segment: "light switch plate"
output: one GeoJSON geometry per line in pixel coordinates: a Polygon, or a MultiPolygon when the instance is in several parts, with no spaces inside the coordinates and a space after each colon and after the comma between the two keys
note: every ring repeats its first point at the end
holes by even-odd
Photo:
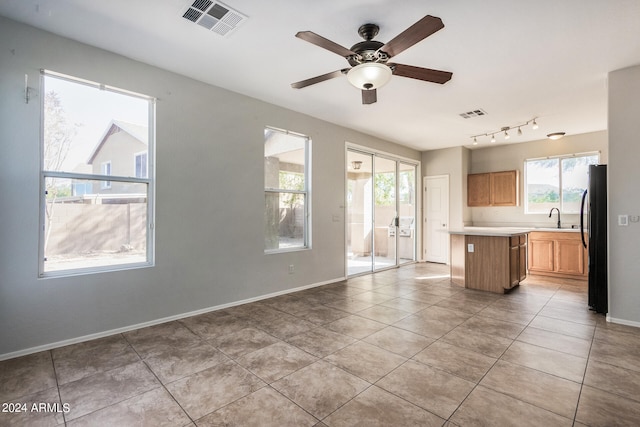
{"type": "Polygon", "coordinates": [[[473,253],[474,251],[474,244],[468,244],[467,247],[467,249],[469,253],[473,253]]]}

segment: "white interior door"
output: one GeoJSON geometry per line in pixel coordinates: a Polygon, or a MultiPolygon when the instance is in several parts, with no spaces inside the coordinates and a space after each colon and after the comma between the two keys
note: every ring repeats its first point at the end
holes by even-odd
{"type": "Polygon", "coordinates": [[[425,260],[429,262],[444,263],[449,264],[449,235],[446,231],[449,225],[449,175],[442,175],[439,176],[424,177],[424,195],[423,199],[424,203],[425,225],[424,244],[425,260]]]}

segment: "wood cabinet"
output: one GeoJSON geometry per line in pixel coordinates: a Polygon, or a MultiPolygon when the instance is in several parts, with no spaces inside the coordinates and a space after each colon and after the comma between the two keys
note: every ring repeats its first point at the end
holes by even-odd
{"type": "Polygon", "coordinates": [[[527,249],[526,240],[526,234],[511,236],[495,236],[451,234],[451,280],[455,283],[468,288],[499,293],[503,293],[520,283],[526,276],[526,253],[527,249]]]}
{"type": "Polygon", "coordinates": [[[483,206],[518,206],[519,202],[519,174],[517,170],[494,172],[489,173],[471,174],[467,174],[467,194],[468,198],[467,202],[468,206],[474,207],[483,206]]]}
{"type": "Polygon", "coordinates": [[[529,234],[528,255],[528,265],[529,273],[533,275],[540,275],[587,280],[588,276],[588,254],[587,249],[583,247],[581,237],[579,232],[532,232],[529,234]]]}

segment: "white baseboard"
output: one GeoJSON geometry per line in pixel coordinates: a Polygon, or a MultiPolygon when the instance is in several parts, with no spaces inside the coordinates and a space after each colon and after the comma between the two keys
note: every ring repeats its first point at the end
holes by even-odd
{"type": "Polygon", "coordinates": [[[614,318],[607,314],[606,317],[607,322],[618,324],[640,328],[640,322],[631,321],[623,319],[614,318]]]}
{"type": "Polygon", "coordinates": [[[346,276],[335,279],[294,288],[263,295],[243,300],[179,314],[123,327],[65,340],[46,344],[0,355],[0,361],[11,359],[39,352],[92,340],[147,327],[202,314],[245,304],[275,297],[308,289],[346,280],[346,276]]]}

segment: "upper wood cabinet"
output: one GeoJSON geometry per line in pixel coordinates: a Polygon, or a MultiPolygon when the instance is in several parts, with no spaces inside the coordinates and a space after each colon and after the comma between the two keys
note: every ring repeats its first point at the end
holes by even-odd
{"type": "Polygon", "coordinates": [[[475,174],[468,174],[467,193],[468,197],[467,204],[472,207],[477,206],[519,206],[519,174],[517,170],[510,171],[506,171],[475,174]]]}

